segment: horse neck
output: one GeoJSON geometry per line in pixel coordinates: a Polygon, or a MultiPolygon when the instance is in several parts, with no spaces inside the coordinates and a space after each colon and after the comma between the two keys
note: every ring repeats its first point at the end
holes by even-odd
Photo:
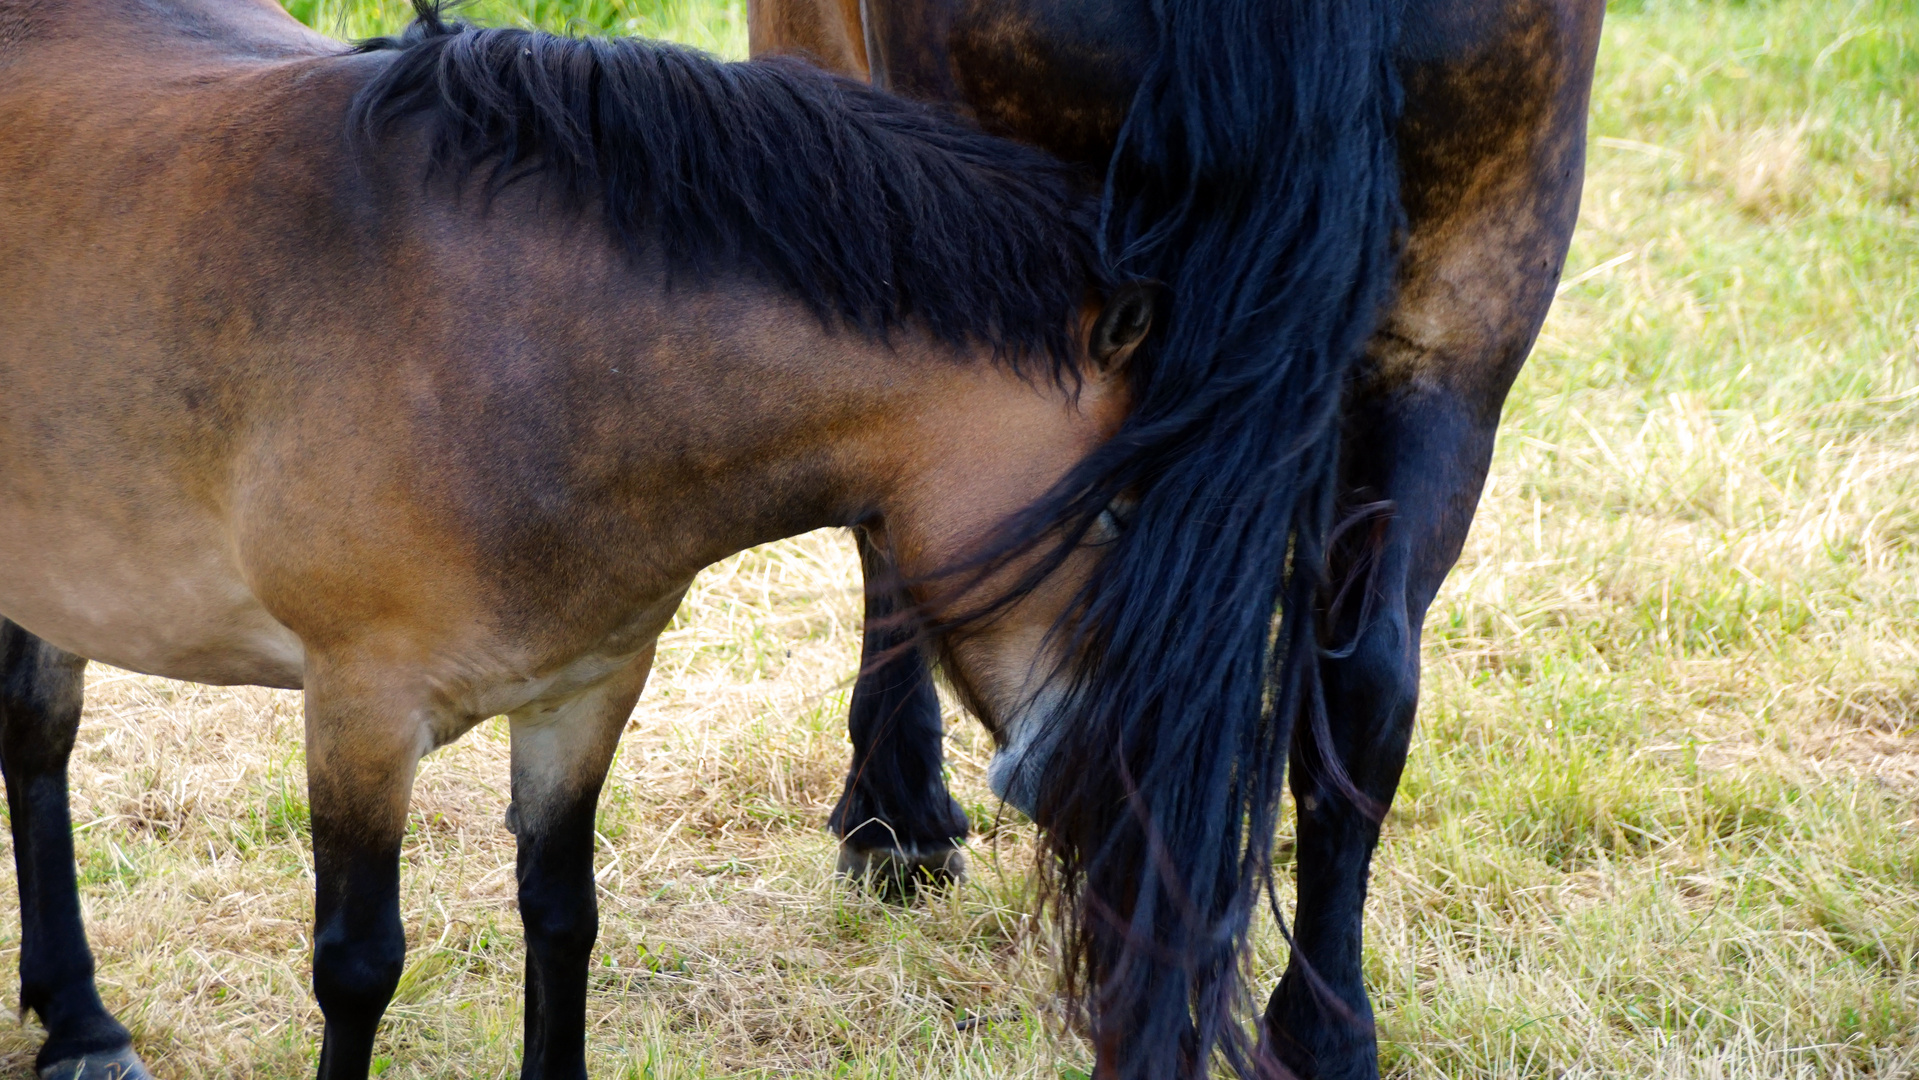
{"type": "Polygon", "coordinates": [[[1007,375],[982,359],[963,357],[910,328],[897,328],[886,341],[826,323],[799,303],[747,280],[722,275],[697,283],[675,279],[644,259],[637,266],[582,230],[560,229],[508,254],[493,250],[491,259],[450,259],[465,282],[436,278],[430,291],[485,295],[496,316],[461,320],[468,329],[463,356],[435,346],[419,352],[446,357],[474,397],[468,413],[498,416],[487,437],[534,444],[556,430],[571,433],[564,452],[579,468],[605,469],[605,488],[632,501],[620,514],[674,523],[660,542],[677,549],[668,561],[703,563],[741,548],[821,527],[851,524],[885,513],[930,470],[966,411],[1008,394],[1007,375]]]}
{"type": "Polygon", "coordinates": [[[886,341],[826,324],[802,306],[761,286],[720,281],[699,289],[645,285],[625,309],[610,309],[604,300],[608,277],[634,272],[611,266],[561,291],[580,306],[557,323],[582,329],[566,332],[569,397],[572,429],[617,432],[623,444],[604,456],[627,463],[654,511],[673,510],[694,562],[819,527],[883,521],[913,567],[934,568],[961,557],[1005,518],[1039,496],[1114,427],[1125,401],[1109,387],[1089,382],[1079,394],[933,340],[912,326],[895,328],[886,341]]]}

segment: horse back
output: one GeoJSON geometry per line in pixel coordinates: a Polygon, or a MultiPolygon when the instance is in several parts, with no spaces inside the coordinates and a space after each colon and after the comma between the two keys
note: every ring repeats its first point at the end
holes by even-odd
{"type": "Polygon", "coordinates": [[[11,618],[70,651],[126,666],[209,681],[298,685],[302,648],[255,597],[244,552],[247,501],[274,484],[264,443],[293,431],[286,418],[307,415],[327,384],[376,353],[368,299],[382,287],[365,237],[374,213],[347,149],[345,108],[373,62],[310,35],[271,5],[162,1],[135,18],[131,3],[0,0],[0,327],[0,566],[0,604],[11,618]]]}
{"type": "Polygon", "coordinates": [[[279,58],[338,51],[338,45],[304,27],[273,0],[0,0],[0,67],[59,50],[78,62],[114,60],[124,63],[145,54],[158,62],[192,53],[203,59],[223,54],[234,57],[279,58]]]}
{"type": "MultiPolygon", "coordinates": [[[[1396,59],[1406,98],[1397,140],[1407,226],[1397,296],[1371,346],[1359,383],[1373,393],[1393,394],[1412,384],[1437,384],[1496,413],[1550,302],[1578,206],[1588,97],[1603,5],[1602,0],[1406,0],[1396,59]]],[[[869,0],[847,16],[820,0],[752,0],[755,52],[797,50],[827,60],[852,55],[851,45],[821,46],[818,41],[864,39],[865,65],[842,60],[836,66],[904,93],[964,108],[985,126],[1091,166],[1104,167],[1159,39],[1151,8],[1139,0],[869,0]]]]}

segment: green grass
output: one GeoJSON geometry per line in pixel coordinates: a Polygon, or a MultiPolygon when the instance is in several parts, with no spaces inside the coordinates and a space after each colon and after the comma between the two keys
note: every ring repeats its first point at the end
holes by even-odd
{"type": "MultiPolygon", "coordinates": [[[[1596,86],[1586,207],[1561,297],[1511,401],[1474,537],[1428,618],[1422,725],[1378,863],[1367,954],[1389,1076],[1413,1078],[1886,1078],[1919,1076],[1919,418],[1919,12],[1910,3],[1647,2],[1611,12],[1596,86]]],[[[599,1077],[1069,1077],[1085,1051],[1050,1028],[1046,944],[1031,922],[1030,832],[997,818],[982,781],[986,737],[954,717],[953,783],[983,830],[965,891],[919,908],[893,909],[834,883],[824,821],[846,759],[840,719],[857,648],[856,564],[843,538],[813,535],[745,554],[704,575],[664,645],[600,815],[603,931],[593,976],[591,1064],[599,1077]]],[[[104,993],[164,1077],[300,1077],[312,1070],[319,1019],[307,990],[309,888],[296,695],[211,690],[99,670],[74,769],[79,856],[104,993]]],[[[426,762],[406,854],[407,978],[378,1050],[386,1078],[516,1075],[523,957],[504,827],[505,734],[488,724],[426,762]]],[[[475,16],[589,30],[665,34],[734,56],[745,46],[739,5],[490,1],[475,16]]],[[[341,37],[391,32],[404,20],[396,3],[304,0],[295,13],[341,37]]],[[[0,1031],[0,1074],[28,1076],[37,1032],[0,1031]]],[[[1284,964],[1283,946],[1263,928],[1254,963],[1269,983],[1284,964]]],[[[0,903],[0,957],[17,949],[17,912],[0,903]]]]}
{"type": "Polygon", "coordinates": [[[1393,1071],[1420,1076],[1907,1076],[1919,1066],[1919,782],[1919,589],[1914,586],[1919,384],[1919,17],[1905,4],[1643,3],[1611,11],[1595,93],[1587,195],[1562,297],[1508,406],[1493,476],[1471,546],[1428,619],[1423,727],[1394,813],[1373,902],[1369,958],[1393,1071]]]}
{"type": "MultiPolygon", "coordinates": [[[[747,54],[745,0],[471,0],[458,6],[458,17],[483,24],[530,26],[557,32],[609,35],[635,35],[681,41],[726,58],[742,58],[747,54]]],[[[323,33],[350,40],[398,32],[412,15],[409,0],[289,0],[285,6],[294,16],[323,33]]]]}

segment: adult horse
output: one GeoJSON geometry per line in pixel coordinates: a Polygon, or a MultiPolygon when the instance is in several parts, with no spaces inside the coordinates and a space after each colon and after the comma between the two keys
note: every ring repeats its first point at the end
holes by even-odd
{"type": "MultiPolygon", "coordinates": [[[[1347,508],[1367,508],[1332,553],[1331,580],[1364,586],[1321,596],[1318,609],[1331,649],[1321,663],[1326,723],[1298,727],[1292,751],[1299,891],[1291,961],[1264,1014],[1282,1061],[1300,1077],[1375,1077],[1376,1049],[1359,961],[1368,865],[1408,750],[1418,686],[1418,639],[1425,610],[1460,552],[1487,469],[1500,408],[1551,302],[1581,195],[1586,110],[1603,0],[748,0],[753,52],[801,52],[837,70],[910,95],[958,107],[987,126],[1103,172],[1121,265],[1175,284],[1171,316],[1245,285],[1243,272],[1299,256],[1293,231],[1263,234],[1234,198],[1300,205],[1298,175],[1339,169],[1355,140],[1338,137],[1371,94],[1405,95],[1394,139],[1406,222],[1393,296],[1344,395],[1337,496],[1347,508]],[[1396,8],[1397,40],[1383,43],[1400,86],[1363,77],[1372,57],[1336,32],[1339,8],[1396,8]],[[1353,69],[1340,114],[1326,109],[1319,141],[1287,143],[1290,120],[1314,102],[1302,89],[1340,66],[1353,69]],[[1151,243],[1170,203],[1184,214],[1182,241],[1213,226],[1238,230],[1223,243],[1151,243]],[[1259,158],[1296,158],[1291,175],[1259,158]]],[[[869,587],[867,656],[851,702],[852,769],[829,825],[843,837],[841,867],[860,874],[956,868],[967,822],[942,784],[939,713],[923,661],[886,628],[896,600],[885,587],[869,587]]],[[[1279,340],[1293,328],[1256,310],[1191,343],[1194,354],[1244,350],[1263,334],[1279,340]]],[[[1001,793],[1032,810],[1032,796],[995,772],[1001,793]]],[[[863,544],[870,579],[885,580],[884,555],[863,544]]]]}
{"type": "Polygon", "coordinates": [[[1148,322],[1141,289],[1109,286],[1088,228],[1091,207],[1065,166],[920,107],[794,62],[727,65],[669,46],[459,28],[427,8],[406,36],[353,50],[308,32],[268,0],[0,0],[0,742],[22,902],[21,997],[46,1025],[40,1075],[61,1080],[133,1080],[148,1074],[96,991],[76,891],[66,786],[87,657],[184,680],[304,688],[315,876],[314,989],[326,1019],[320,1077],[365,1077],[376,1026],[403,969],[398,858],[416,761],[488,716],[508,715],[520,907],[528,941],[524,1077],[582,1077],[587,960],[597,930],[592,868],[594,803],[663,629],[697,570],[733,551],[818,527],[866,523],[915,585],[948,662],[990,724],[1019,726],[1051,672],[1080,665],[1076,642],[1053,634],[1100,551],[1082,543],[1100,508],[1059,497],[1108,472],[1099,454],[1131,406],[1129,358],[1148,322]]]}

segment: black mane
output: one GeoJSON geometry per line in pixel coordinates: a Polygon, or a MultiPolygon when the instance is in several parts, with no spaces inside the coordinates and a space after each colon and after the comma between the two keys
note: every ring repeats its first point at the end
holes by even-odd
{"type": "Polygon", "coordinates": [[[401,36],[362,42],[361,52],[394,52],[393,62],[358,93],[350,113],[353,129],[371,144],[408,116],[427,118],[432,168],[462,183],[479,176],[489,196],[523,179],[549,182],[574,209],[599,201],[610,229],[629,252],[655,251],[675,273],[745,268],[804,301],[823,318],[876,336],[912,319],[947,343],[983,345],[1015,363],[1034,352],[1048,358],[1057,377],[1074,354],[1075,313],[1104,280],[1094,235],[1097,210],[1084,178],[1045,154],[980,132],[947,115],[788,59],[725,63],[691,49],[649,40],[572,38],[523,29],[477,27],[446,21],[434,0],[415,0],[417,19],[401,36]]]}

